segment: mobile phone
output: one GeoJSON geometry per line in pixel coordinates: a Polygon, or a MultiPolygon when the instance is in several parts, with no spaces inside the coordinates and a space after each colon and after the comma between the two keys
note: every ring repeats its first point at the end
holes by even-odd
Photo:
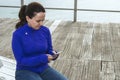
{"type": "Polygon", "coordinates": [[[63,51],[53,51],[54,54],[59,54],[63,51]]]}
{"type": "Polygon", "coordinates": [[[56,60],[59,56],[59,54],[63,51],[57,51],[59,52],[55,51],[54,52],[53,59],[51,60],[56,60]]]}
{"type": "Polygon", "coordinates": [[[55,53],[58,54],[62,53],[62,51],[58,51],[58,52],[55,53]]]}

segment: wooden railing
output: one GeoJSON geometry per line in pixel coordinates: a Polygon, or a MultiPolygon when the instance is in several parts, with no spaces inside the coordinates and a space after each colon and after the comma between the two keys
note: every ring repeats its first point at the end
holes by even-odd
{"type": "MultiPolygon", "coordinates": [[[[73,20],[75,23],[77,20],[77,12],[80,11],[86,11],[99,12],[111,12],[120,13],[120,11],[114,10],[103,10],[89,9],[79,9],[77,8],[77,4],[78,0],[74,0],[74,8],[52,8],[48,7],[50,8],[46,7],[45,8],[45,9],[56,10],[69,10],[74,11],[73,20]]],[[[24,5],[24,0],[21,0],[21,6],[12,6],[0,5],[0,7],[4,7],[15,8],[19,8],[24,5]]]]}

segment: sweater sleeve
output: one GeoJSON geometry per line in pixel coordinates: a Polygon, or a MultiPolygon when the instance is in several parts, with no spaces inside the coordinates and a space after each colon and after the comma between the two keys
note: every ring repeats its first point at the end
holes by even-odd
{"type": "Polygon", "coordinates": [[[42,54],[38,56],[29,57],[25,57],[24,55],[23,48],[24,46],[21,45],[21,41],[19,35],[15,33],[13,33],[12,42],[12,47],[13,53],[18,64],[20,65],[32,67],[35,66],[48,63],[49,61],[48,60],[48,56],[46,54],[42,54]]]}
{"type": "Polygon", "coordinates": [[[48,42],[48,53],[52,55],[54,54],[53,51],[52,41],[51,36],[50,30],[48,28],[48,40],[47,38],[48,42]]]}

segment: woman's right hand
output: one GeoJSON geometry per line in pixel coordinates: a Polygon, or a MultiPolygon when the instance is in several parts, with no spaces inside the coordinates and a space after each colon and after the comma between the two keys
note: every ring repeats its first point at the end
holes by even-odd
{"type": "Polygon", "coordinates": [[[47,53],[49,63],[51,60],[52,62],[53,56],[49,54],[48,54],[47,53]]]}

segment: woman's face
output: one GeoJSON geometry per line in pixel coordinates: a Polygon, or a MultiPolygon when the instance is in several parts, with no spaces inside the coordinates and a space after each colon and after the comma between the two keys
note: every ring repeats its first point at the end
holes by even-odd
{"type": "Polygon", "coordinates": [[[43,22],[45,18],[45,12],[38,12],[40,13],[36,13],[36,15],[32,18],[28,18],[30,17],[26,16],[26,20],[27,20],[29,26],[36,30],[40,28],[43,24],[43,22]]]}

